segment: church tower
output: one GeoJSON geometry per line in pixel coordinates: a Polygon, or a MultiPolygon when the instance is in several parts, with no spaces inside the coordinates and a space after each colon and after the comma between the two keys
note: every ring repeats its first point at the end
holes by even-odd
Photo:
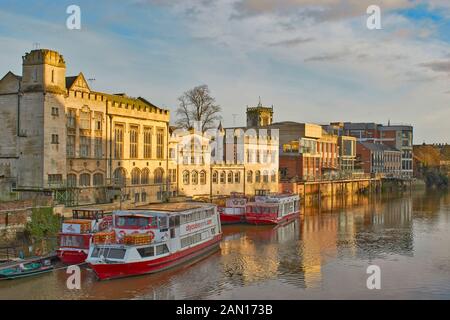
{"type": "Polygon", "coordinates": [[[259,127],[271,125],[273,121],[273,106],[271,107],[266,107],[262,105],[261,100],[260,98],[257,107],[247,107],[247,112],[246,110],[247,118],[247,127],[259,127]]]}

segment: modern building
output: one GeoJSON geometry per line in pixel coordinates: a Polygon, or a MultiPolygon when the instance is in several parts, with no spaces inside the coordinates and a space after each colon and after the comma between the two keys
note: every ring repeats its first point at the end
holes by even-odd
{"type": "Polygon", "coordinates": [[[143,98],[132,98],[122,94],[110,94],[92,90],[82,73],[72,77],[66,77],[66,62],[61,54],[52,50],[40,49],[31,51],[23,56],[21,77],[9,71],[0,81],[0,123],[4,129],[0,138],[0,183],[4,192],[18,191],[23,196],[35,196],[41,193],[52,194],[57,201],[70,205],[89,203],[103,203],[115,200],[132,202],[138,204],[162,200],[171,187],[168,183],[168,153],[169,111],[158,107],[143,98]]]}
{"type": "Polygon", "coordinates": [[[402,172],[402,160],[400,151],[390,146],[379,143],[365,142],[358,142],[357,147],[357,166],[365,171],[365,173],[376,174],[386,178],[397,178],[401,176],[402,172]]]}

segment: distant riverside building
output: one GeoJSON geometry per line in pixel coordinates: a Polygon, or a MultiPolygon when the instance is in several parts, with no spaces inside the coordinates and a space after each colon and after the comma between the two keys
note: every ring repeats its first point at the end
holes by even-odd
{"type": "Polygon", "coordinates": [[[357,147],[357,165],[363,169],[365,173],[377,174],[383,177],[390,178],[397,178],[401,177],[402,171],[402,160],[400,151],[390,146],[379,143],[365,142],[358,142],[357,147]]]}
{"type": "Polygon", "coordinates": [[[111,94],[93,91],[82,74],[71,77],[66,77],[66,63],[62,55],[52,50],[38,49],[24,55],[22,77],[9,72],[0,80],[0,123],[3,128],[0,138],[0,180],[4,192],[19,191],[24,194],[51,193],[61,202],[71,205],[86,203],[101,203],[116,200],[132,202],[137,204],[163,200],[164,192],[172,192],[168,183],[168,148],[169,111],[159,108],[143,98],[132,98],[122,94],[111,94]]]}
{"type": "Polygon", "coordinates": [[[347,122],[343,124],[343,131],[345,135],[356,137],[359,142],[370,142],[389,146],[401,152],[401,170],[400,177],[410,179],[413,175],[413,127],[410,125],[390,125],[392,124],[385,125],[373,123],[355,123],[347,122]]]}

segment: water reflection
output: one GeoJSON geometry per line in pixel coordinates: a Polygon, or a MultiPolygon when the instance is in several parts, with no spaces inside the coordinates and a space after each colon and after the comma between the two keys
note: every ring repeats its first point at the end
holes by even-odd
{"type": "Polygon", "coordinates": [[[67,276],[63,270],[41,277],[11,281],[0,281],[0,298],[65,299],[200,299],[218,298],[237,299],[267,298],[272,299],[333,298],[450,298],[450,218],[450,194],[420,192],[399,196],[386,195],[368,196],[355,195],[337,198],[325,198],[314,207],[304,208],[301,217],[282,226],[266,226],[232,225],[223,228],[224,236],[220,251],[199,262],[153,275],[102,282],[96,280],[91,269],[83,269],[82,290],[69,291],[65,285],[67,276]],[[376,292],[367,290],[365,286],[366,276],[365,270],[369,264],[379,264],[383,272],[383,290],[376,292]]]}

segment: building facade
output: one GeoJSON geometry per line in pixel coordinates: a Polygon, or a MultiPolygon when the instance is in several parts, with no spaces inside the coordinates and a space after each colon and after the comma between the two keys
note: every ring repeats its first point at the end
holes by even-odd
{"type": "Polygon", "coordinates": [[[357,145],[357,156],[358,154],[357,164],[365,173],[376,174],[386,178],[399,178],[402,174],[402,159],[401,152],[393,147],[379,143],[363,142],[359,142],[357,145]]]}
{"type": "Polygon", "coordinates": [[[116,200],[132,202],[136,204],[162,200],[164,195],[172,189],[167,179],[168,167],[168,153],[169,111],[159,108],[143,98],[132,98],[122,94],[111,94],[92,91],[82,73],[73,77],[66,77],[66,64],[62,55],[55,51],[43,49],[38,49],[26,54],[23,58],[23,69],[22,76],[17,76],[9,72],[0,82],[0,123],[9,128],[1,137],[0,146],[1,166],[10,168],[8,175],[12,182],[10,186],[12,191],[53,193],[57,200],[69,205],[88,203],[102,203],[116,200]]]}

